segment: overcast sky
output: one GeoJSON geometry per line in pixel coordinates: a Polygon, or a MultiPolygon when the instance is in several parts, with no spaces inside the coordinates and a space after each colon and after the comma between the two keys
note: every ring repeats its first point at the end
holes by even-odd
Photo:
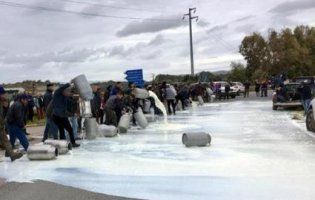
{"type": "Polygon", "coordinates": [[[79,74],[86,74],[89,80],[124,80],[124,72],[129,69],[144,68],[145,80],[150,80],[153,74],[186,74],[190,73],[189,42],[188,22],[181,20],[183,14],[187,13],[189,7],[196,7],[200,21],[193,24],[195,59],[195,71],[199,72],[204,70],[211,71],[228,70],[231,61],[243,61],[242,56],[238,54],[238,48],[244,35],[257,31],[267,34],[269,28],[280,29],[286,27],[293,27],[301,24],[315,26],[315,0],[298,0],[292,1],[282,0],[153,0],[6,0],[0,0],[0,82],[5,83],[26,80],[48,80],[65,82],[79,74]],[[132,18],[133,19],[117,18],[112,18],[107,16],[132,18]]]}

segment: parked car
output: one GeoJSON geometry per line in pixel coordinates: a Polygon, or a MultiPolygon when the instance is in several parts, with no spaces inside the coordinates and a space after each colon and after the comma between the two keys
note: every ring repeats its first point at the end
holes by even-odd
{"type": "Polygon", "coordinates": [[[240,82],[232,82],[231,85],[231,89],[236,92],[237,96],[241,95],[239,94],[244,94],[245,92],[245,86],[240,82]]]}
{"type": "MultiPolygon", "coordinates": [[[[227,82],[223,81],[220,81],[212,83],[215,85],[220,84],[221,86],[220,91],[221,89],[221,95],[224,96],[225,94],[225,86],[227,85],[231,85],[227,82]]],[[[236,96],[236,92],[235,88],[233,88],[230,86],[229,96],[232,98],[235,98],[236,96]]]]}
{"type": "Polygon", "coordinates": [[[301,85],[302,84],[295,82],[291,82],[293,83],[288,83],[283,86],[281,91],[277,90],[273,93],[273,97],[272,98],[273,104],[272,106],[273,110],[276,110],[281,107],[282,108],[303,107],[301,102],[299,92],[298,94],[298,89],[301,85]]]}
{"type": "Polygon", "coordinates": [[[315,132],[315,117],[314,119],[315,113],[315,99],[312,100],[312,101],[309,109],[306,116],[306,124],[307,130],[314,132],[315,132]]]}
{"type": "Polygon", "coordinates": [[[312,85],[310,86],[315,86],[315,76],[300,76],[302,77],[297,77],[293,79],[292,78],[292,82],[299,83],[304,83],[312,85]]]}

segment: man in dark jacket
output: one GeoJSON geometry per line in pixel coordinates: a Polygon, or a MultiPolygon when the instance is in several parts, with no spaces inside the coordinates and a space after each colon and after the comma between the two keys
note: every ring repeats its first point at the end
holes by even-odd
{"type": "Polygon", "coordinates": [[[28,140],[25,134],[25,119],[24,121],[25,115],[25,107],[27,107],[28,103],[28,96],[25,94],[21,94],[18,98],[9,109],[6,117],[7,127],[10,137],[10,141],[13,148],[15,143],[17,137],[24,148],[26,152],[27,151],[29,144],[28,140]]]}
{"type": "Polygon", "coordinates": [[[100,123],[100,116],[101,100],[101,96],[99,88],[97,85],[95,85],[91,88],[93,89],[93,99],[91,101],[91,108],[93,117],[96,118],[97,122],[100,123]]]}
{"type": "Polygon", "coordinates": [[[73,130],[67,116],[67,100],[71,95],[71,90],[70,85],[69,83],[62,86],[58,89],[55,92],[53,98],[53,119],[54,123],[58,126],[61,141],[66,139],[65,134],[65,128],[69,134],[71,143],[72,143],[73,148],[81,146],[75,142],[75,140],[73,130]]]}
{"type": "Polygon", "coordinates": [[[58,139],[58,128],[54,122],[52,117],[53,115],[53,105],[52,101],[53,97],[54,86],[52,83],[48,83],[46,87],[46,91],[43,98],[43,108],[46,113],[46,124],[43,136],[43,143],[49,137],[49,133],[52,134],[54,139],[58,139]]]}
{"type": "Polygon", "coordinates": [[[6,96],[4,88],[1,85],[0,87],[0,143],[4,148],[6,157],[10,157],[12,162],[17,159],[21,158],[23,155],[23,154],[19,152],[19,153],[14,152],[10,143],[8,140],[5,129],[5,118],[6,112],[5,112],[9,104],[7,99],[6,96]]]}
{"type": "Polygon", "coordinates": [[[53,94],[54,88],[53,90],[54,85],[51,83],[50,83],[46,86],[47,88],[43,98],[43,105],[45,110],[46,110],[49,104],[53,98],[53,94]]]}
{"type": "Polygon", "coordinates": [[[246,81],[244,84],[245,91],[244,92],[244,98],[248,97],[247,98],[249,97],[249,93],[251,84],[249,81],[246,81]]]}
{"type": "Polygon", "coordinates": [[[230,89],[230,85],[228,84],[227,84],[225,86],[225,99],[229,99],[230,94],[229,96],[230,89]]]}

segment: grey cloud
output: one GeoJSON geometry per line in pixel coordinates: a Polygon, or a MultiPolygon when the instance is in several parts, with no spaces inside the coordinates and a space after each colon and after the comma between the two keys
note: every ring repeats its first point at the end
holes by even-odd
{"type": "Polygon", "coordinates": [[[235,25],[233,24],[240,23],[246,21],[255,17],[254,15],[249,15],[239,18],[227,23],[219,25],[217,25],[207,30],[208,33],[217,32],[222,31],[228,28],[229,28],[230,25],[235,25]]]}
{"type": "Polygon", "coordinates": [[[249,34],[257,30],[257,28],[255,24],[242,24],[244,25],[237,26],[235,29],[235,31],[243,33],[249,34]]]}
{"type": "Polygon", "coordinates": [[[147,43],[143,42],[140,42],[133,46],[128,48],[126,48],[122,45],[116,46],[107,51],[108,56],[117,56],[122,57],[135,56],[139,55],[140,57],[145,59],[148,57],[152,58],[154,56],[148,56],[149,53],[150,55],[150,50],[155,49],[153,48],[161,45],[166,41],[163,36],[159,34],[147,43]],[[143,56],[141,53],[141,52],[145,52],[143,56]]]}
{"type": "Polygon", "coordinates": [[[162,44],[166,41],[164,37],[160,34],[158,35],[147,44],[150,46],[157,46],[162,44]]]}
{"type": "Polygon", "coordinates": [[[210,23],[203,20],[200,20],[196,23],[201,27],[207,27],[210,23]]]}
{"type": "Polygon", "coordinates": [[[300,10],[311,9],[311,8],[315,8],[315,1],[313,0],[296,0],[294,1],[288,1],[280,4],[271,9],[269,12],[277,14],[281,14],[286,13],[296,12],[300,10]]]}
{"type": "Polygon", "coordinates": [[[147,60],[152,60],[157,58],[161,56],[162,55],[162,51],[160,50],[158,50],[151,53],[147,54],[141,56],[142,59],[147,60]]]}
{"type": "Polygon", "coordinates": [[[181,21],[180,20],[180,16],[175,15],[177,16],[170,16],[161,18],[166,20],[164,22],[163,20],[159,21],[151,20],[151,19],[140,21],[135,21],[128,24],[122,29],[115,34],[119,37],[125,37],[138,34],[147,33],[152,33],[159,32],[164,30],[171,29],[187,25],[181,21]]]}
{"type": "MultiPolygon", "coordinates": [[[[40,8],[49,8],[61,10],[65,8],[66,6],[66,2],[60,1],[34,1],[36,2],[32,3],[32,6],[40,8]]],[[[45,10],[35,9],[31,10],[28,10],[28,13],[31,14],[44,14],[48,11],[45,10]]]]}
{"type": "MultiPolygon", "coordinates": [[[[34,64],[41,65],[45,63],[51,63],[49,62],[60,63],[70,63],[83,62],[87,60],[88,58],[97,53],[104,52],[104,49],[80,49],[82,50],[71,51],[67,50],[58,52],[50,52],[39,54],[35,54],[11,55],[7,55],[1,58],[0,57],[0,62],[4,63],[5,64],[25,64],[29,65],[34,64]]],[[[35,66],[33,67],[37,67],[39,66],[35,66]]]]}
{"type": "Polygon", "coordinates": [[[241,22],[246,21],[255,17],[254,15],[247,15],[249,16],[242,17],[235,20],[232,22],[241,22]]]}

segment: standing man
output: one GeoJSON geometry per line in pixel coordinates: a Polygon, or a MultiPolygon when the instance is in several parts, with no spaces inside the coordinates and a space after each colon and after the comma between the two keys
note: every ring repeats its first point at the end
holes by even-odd
{"type": "Polygon", "coordinates": [[[268,84],[266,80],[261,84],[261,97],[267,97],[268,95],[268,84]]]}
{"type": "Polygon", "coordinates": [[[46,87],[46,91],[43,98],[43,105],[45,110],[46,110],[49,104],[53,98],[54,86],[52,83],[48,83],[46,87]]]}
{"type": "Polygon", "coordinates": [[[49,136],[49,132],[53,137],[54,139],[58,139],[58,128],[54,122],[52,116],[53,118],[53,105],[52,101],[53,97],[54,86],[52,83],[48,83],[46,87],[46,91],[43,98],[43,108],[46,114],[46,125],[43,136],[43,143],[49,136]]]}
{"type": "Polygon", "coordinates": [[[93,99],[91,101],[91,108],[93,117],[97,119],[96,120],[99,124],[100,122],[100,115],[101,101],[101,97],[100,90],[99,86],[95,85],[92,86],[93,94],[93,99]]]}
{"type": "Polygon", "coordinates": [[[0,144],[4,147],[5,151],[5,155],[8,157],[10,157],[12,162],[17,159],[21,158],[23,155],[23,154],[19,152],[19,153],[14,152],[10,143],[8,140],[5,129],[5,116],[6,112],[5,111],[7,110],[9,103],[7,98],[6,97],[6,93],[3,87],[1,85],[0,87],[0,144]]]}
{"type": "Polygon", "coordinates": [[[7,127],[10,137],[10,141],[13,148],[14,147],[16,139],[17,137],[24,148],[25,151],[27,151],[29,144],[28,140],[25,133],[25,111],[29,101],[28,96],[29,95],[23,94],[22,94],[18,96],[17,101],[16,101],[11,105],[9,109],[6,117],[7,127]]]}
{"type": "Polygon", "coordinates": [[[75,142],[74,133],[73,135],[73,130],[68,119],[67,112],[67,99],[71,96],[71,92],[70,83],[67,83],[55,91],[53,98],[53,119],[54,123],[58,126],[61,141],[66,139],[65,132],[65,128],[69,134],[71,143],[74,148],[81,146],[75,142]]]}
{"type": "Polygon", "coordinates": [[[244,98],[249,97],[249,93],[250,87],[251,85],[249,81],[246,81],[244,84],[245,90],[244,94],[244,98]]]}
{"type": "Polygon", "coordinates": [[[34,110],[35,104],[34,99],[30,92],[28,92],[27,95],[28,100],[27,109],[27,120],[33,122],[34,114],[34,110]]]}
{"type": "Polygon", "coordinates": [[[257,79],[255,82],[255,87],[256,97],[259,97],[260,88],[260,84],[257,79]]]}
{"type": "Polygon", "coordinates": [[[39,109],[38,110],[40,117],[40,119],[43,119],[44,117],[44,111],[43,96],[40,94],[39,93],[38,99],[39,109]]]}
{"type": "Polygon", "coordinates": [[[172,112],[175,116],[176,112],[176,99],[177,93],[174,87],[169,84],[166,86],[165,93],[166,97],[165,97],[167,101],[168,110],[169,114],[172,114],[172,112]],[[172,110],[171,108],[172,105],[172,110]]]}
{"type": "Polygon", "coordinates": [[[227,99],[228,100],[230,95],[229,94],[230,90],[230,86],[231,85],[227,84],[225,86],[225,99],[227,99]]]}

